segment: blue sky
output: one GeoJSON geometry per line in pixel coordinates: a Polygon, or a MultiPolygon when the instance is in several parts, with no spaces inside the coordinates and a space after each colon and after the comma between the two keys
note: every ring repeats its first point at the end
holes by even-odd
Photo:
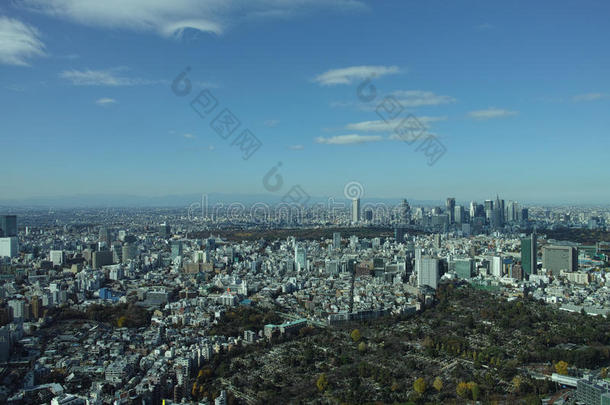
{"type": "Polygon", "coordinates": [[[454,1],[386,1],[326,0],[172,1],[16,0],[0,5],[0,95],[2,152],[0,186],[2,199],[79,194],[130,194],[155,196],[188,193],[268,193],[261,178],[280,161],[284,187],[274,193],[280,197],[297,183],[311,196],[342,196],[345,183],[356,181],[363,185],[366,197],[401,197],[438,200],[452,195],[461,200],[479,200],[496,196],[523,201],[606,203],[610,197],[606,159],[610,124],[610,53],[608,49],[610,4],[606,1],[454,1]],[[446,147],[446,152],[432,167],[415,144],[400,141],[374,110],[390,94],[446,147]],[[242,123],[236,133],[226,141],[210,128],[210,122],[222,108],[229,108],[242,123]],[[188,103],[206,87],[220,104],[206,120],[193,111],[188,103]],[[262,147],[246,161],[232,141],[246,127],[262,142],[262,147]],[[171,82],[189,65],[192,93],[181,98],[171,91],[171,82]],[[373,73],[377,96],[372,102],[362,102],[357,95],[358,85],[373,73]]]}

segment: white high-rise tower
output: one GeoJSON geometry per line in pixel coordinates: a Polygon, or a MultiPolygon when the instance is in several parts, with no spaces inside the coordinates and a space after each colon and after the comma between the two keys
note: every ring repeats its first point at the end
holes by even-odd
{"type": "Polygon", "coordinates": [[[361,217],[360,214],[360,198],[356,198],[352,200],[352,222],[355,223],[360,222],[361,217]]]}

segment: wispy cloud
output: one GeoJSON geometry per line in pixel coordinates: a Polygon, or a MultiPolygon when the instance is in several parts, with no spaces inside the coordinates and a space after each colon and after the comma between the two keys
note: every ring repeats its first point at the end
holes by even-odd
{"type": "Polygon", "coordinates": [[[432,136],[438,139],[438,135],[429,132],[417,133],[406,132],[399,135],[394,133],[389,136],[388,140],[394,141],[413,142],[411,141],[422,140],[432,136]]]}
{"type": "MultiPolygon", "coordinates": [[[[367,132],[392,132],[401,125],[402,121],[403,120],[398,120],[387,121],[380,120],[366,121],[355,123],[346,124],[345,129],[349,130],[367,132]]],[[[433,122],[442,121],[447,119],[447,117],[431,117],[424,116],[415,118],[424,126],[433,122]]]]}
{"type": "Polygon", "coordinates": [[[518,112],[504,109],[500,109],[492,107],[487,109],[481,110],[477,110],[469,112],[468,115],[470,117],[479,120],[484,120],[497,118],[501,118],[511,116],[518,114],[518,112]]]}
{"type": "Polygon", "coordinates": [[[104,97],[106,98],[101,98],[97,100],[96,99],[96,104],[100,105],[101,106],[106,106],[117,103],[117,100],[116,100],[112,98],[108,98],[104,97]]]}
{"type": "Polygon", "coordinates": [[[330,107],[335,108],[351,107],[355,105],[355,103],[354,102],[346,101],[332,101],[334,102],[330,102],[330,107]]]}
{"type": "Polygon", "coordinates": [[[264,122],[265,126],[270,127],[277,127],[280,121],[279,120],[271,119],[264,122]]]}
{"type": "Polygon", "coordinates": [[[302,13],[314,11],[366,9],[366,4],[357,0],[302,0],[296,1],[274,0],[241,0],[237,1],[217,0],[176,0],[172,1],[162,0],[109,0],[105,1],[93,0],[14,0],[17,5],[27,9],[36,11],[84,25],[114,29],[119,28],[140,31],[150,31],[166,37],[183,35],[186,30],[193,30],[215,34],[222,34],[228,26],[247,19],[287,18],[302,13]]]}
{"type": "Polygon", "coordinates": [[[483,23],[474,27],[478,30],[481,31],[486,31],[495,28],[494,25],[493,25],[489,23],[483,23]]]}
{"type": "Polygon", "coordinates": [[[289,149],[294,150],[303,150],[304,148],[304,146],[300,144],[294,144],[296,145],[291,145],[290,144],[289,149]]]}
{"type": "Polygon", "coordinates": [[[610,95],[603,93],[587,93],[585,94],[580,94],[573,97],[573,101],[578,102],[589,101],[593,101],[606,98],[610,95]]]}
{"type": "Polygon", "coordinates": [[[342,135],[330,137],[316,137],[316,143],[324,144],[341,145],[358,144],[383,141],[384,138],[382,136],[372,135],[368,136],[366,135],[351,134],[347,135],[342,135]]]}
{"type": "Polygon", "coordinates": [[[18,92],[24,92],[26,91],[26,87],[22,85],[16,84],[11,84],[4,86],[6,89],[11,91],[18,92]]]}
{"type": "MultiPolygon", "coordinates": [[[[374,135],[360,135],[354,134],[329,137],[328,138],[322,137],[315,138],[316,143],[334,145],[347,145],[368,143],[372,142],[393,141],[399,141],[408,142],[415,141],[419,139],[424,139],[430,136],[438,137],[438,136],[428,131],[418,132],[407,132],[400,134],[393,133],[387,136],[374,135]]],[[[296,145],[300,151],[303,147],[300,145],[296,145]]]]}
{"type": "Polygon", "coordinates": [[[114,69],[98,70],[68,70],[62,71],[59,75],[60,77],[69,81],[74,85],[81,86],[124,86],[147,85],[160,83],[160,81],[155,81],[138,78],[127,77],[120,74],[121,71],[126,70],[123,68],[112,68],[114,69]]]}
{"type": "Polygon", "coordinates": [[[378,78],[385,75],[400,73],[400,69],[396,66],[353,66],[351,67],[329,70],[315,77],[313,81],[322,85],[350,84],[357,80],[372,77],[378,78]]]}
{"type": "Polygon", "coordinates": [[[40,35],[37,29],[16,19],[0,16],[0,63],[10,65],[29,66],[29,60],[34,57],[44,56],[45,45],[40,39],[40,35]]]}
{"type": "Polygon", "coordinates": [[[547,96],[543,97],[539,97],[533,100],[540,102],[551,103],[562,103],[566,101],[563,97],[550,96],[547,96]]]}
{"type": "Polygon", "coordinates": [[[399,101],[402,106],[407,107],[415,107],[436,105],[452,103],[456,101],[456,99],[450,96],[444,95],[438,95],[430,91],[414,90],[410,90],[406,91],[395,91],[393,94],[399,101]]]}
{"type": "MultiPolygon", "coordinates": [[[[430,91],[416,90],[398,90],[390,93],[390,96],[394,97],[402,107],[415,108],[425,106],[432,106],[453,103],[457,101],[455,98],[447,95],[440,95],[430,91]]],[[[377,109],[378,104],[374,103],[359,102],[353,101],[334,101],[330,103],[330,107],[335,108],[343,108],[350,107],[365,111],[373,111],[377,109]]]]}
{"type": "Polygon", "coordinates": [[[187,139],[195,139],[196,137],[196,136],[190,133],[187,133],[183,134],[183,137],[187,139]]]}

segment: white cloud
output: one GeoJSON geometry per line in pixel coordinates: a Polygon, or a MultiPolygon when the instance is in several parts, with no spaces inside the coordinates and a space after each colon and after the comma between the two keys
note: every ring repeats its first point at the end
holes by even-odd
{"type": "Polygon", "coordinates": [[[187,139],[192,139],[196,138],[196,136],[190,133],[187,133],[183,134],[183,137],[187,139]]]}
{"type": "Polygon", "coordinates": [[[577,102],[586,101],[593,101],[605,98],[609,97],[608,96],[608,94],[602,93],[585,93],[587,94],[583,94],[577,95],[573,97],[573,101],[577,102]]]}
{"type": "Polygon", "coordinates": [[[123,86],[146,85],[160,83],[159,81],[154,81],[143,79],[126,77],[119,74],[120,71],[125,70],[124,68],[114,68],[116,69],[98,70],[67,70],[63,71],[58,75],[62,78],[68,80],[73,84],[79,86],[123,86]]]}
{"type": "Polygon", "coordinates": [[[16,4],[28,9],[37,11],[84,25],[114,29],[118,28],[139,31],[155,32],[166,37],[182,35],[188,29],[220,35],[228,26],[241,20],[257,18],[285,18],[304,12],[333,9],[340,11],[367,8],[363,2],[356,0],[230,0],[128,0],[15,0],[16,4]]]}
{"type": "Polygon", "coordinates": [[[399,73],[400,69],[396,66],[354,66],[345,68],[329,70],[315,77],[313,81],[322,85],[326,85],[349,84],[356,80],[372,77],[378,78],[385,75],[399,73]]]}
{"type": "Polygon", "coordinates": [[[435,105],[451,103],[456,102],[455,98],[445,95],[438,95],[430,91],[412,90],[407,91],[397,91],[393,93],[403,107],[415,107],[435,105]]]}
{"type": "Polygon", "coordinates": [[[215,146],[213,145],[209,145],[208,148],[209,151],[213,151],[215,150],[215,146]]]}
{"type": "Polygon", "coordinates": [[[323,137],[319,137],[315,139],[316,143],[325,144],[342,145],[355,144],[359,144],[373,142],[378,142],[383,140],[383,136],[366,136],[355,134],[351,134],[347,135],[343,135],[330,137],[327,138],[323,137]]]}
{"type": "Polygon", "coordinates": [[[501,118],[516,115],[517,113],[516,111],[512,111],[493,107],[483,110],[478,110],[472,111],[468,113],[469,117],[479,120],[483,120],[497,118],[501,118]]]}
{"type": "Polygon", "coordinates": [[[266,120],[264,124],[268,127],[276,127],[279,123],[281,121],[272,119],[270,120],[266,120]]]}
{"type": "Polygon", "coordinates": [[[96,104],[100,105],[101,106],[105,106],[117,103],[117,101],[116,100],[112,98],[108,98],[104,97],[97,100],[96,99],[96,104]]]}
{"type": "Polygon", "coordinates": [[[290,144],[289,149],[294,150],[303,150],[304,148],[304,146],[300,144],[294,144],[296,145],[291,145],[290,144]]]}
{"type": "Polygon", "coordinates": [[[38,56],[45,56],[44,50],[45,46],[41,40],[37,29],[16,19],[0,16],[0,63],[9,65],[28,66],[31,58],[38,56]]]}
{"type": "MultiPolygon", "coordinates": [[[[370,132],[393,132],[396,128],[400,126],[404,119],[404,118],[400,119],[388,121],[387,122],[382,120],[366,121],[356,123],[352,123],[345,126],[345,129],[357,131],[370,132]]],[[[447,119],[447,117],[431,117],[423,116],[414,118],[424,127],[433,122],[442,121],[447,119]]],[[[407,120],[406,123],[411,122],[407,120]]]]}

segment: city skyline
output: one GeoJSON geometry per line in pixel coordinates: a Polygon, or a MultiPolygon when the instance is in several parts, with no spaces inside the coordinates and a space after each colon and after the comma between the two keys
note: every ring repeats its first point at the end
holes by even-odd
{"type": "Polygon", "coordinates": [[[347,181],[358,181],[366,187],[364,198],[410,198],[442,201],[451,194],[459,201],[482,200],[499,194],[524,203],[606,204],[610,195],[597,181],[608,140],[610,91],[607,80],[610,57],[600,50],[610,30],[605,20],[610,5],[597,1],[574,4],[550,2],[500,4],[473,3],[471,9],[455,4],[349,1],[284,3],[248,2],[209,3],[207,8],[185,1],[169,6],[147,1],[147,12],[140,1],[109,6],[88,2],[81,8],[75,1],[15,1],[0,8],[0,107],[5,111],[3,143],[10,152],[2,158],[1,201],[81,195],[132,195],[147,197],[211,193],[265,195],[278,200],[294,185],[300,185],[311,197],[340,196],[347,181]],[[431,167],[416,145],[403,142],[375,111],[386,96],[392,96],[448,149],[431,167]],[[207,88],[223,108],[227,108],[261,141],[262,147],[246,160],[232,138],[223,139],[209,125],[214,116],[202,120],[188,103],[202,90],[207,88]],[[191,95],[181,97],[172,92],[172,83],[186,68],[193,87],[191,95]],[[263,178],[281,161],[282,190],[268,191],[263,178]],[[369,103],[359,90],[363,82],[372,75],[377,97],[369,103]]]}
{"type": "Polygon", "coordinates": [[[606,154],[610,147],[610,54],[604,51],[610,32],[610,1],[361,0],[11,0],[0,2],[0,108],[2,115],[0,181],[0,403],[101,404],[421,404],[437,403],[610,404],[610,190],[604,186],[606,154]]]}

